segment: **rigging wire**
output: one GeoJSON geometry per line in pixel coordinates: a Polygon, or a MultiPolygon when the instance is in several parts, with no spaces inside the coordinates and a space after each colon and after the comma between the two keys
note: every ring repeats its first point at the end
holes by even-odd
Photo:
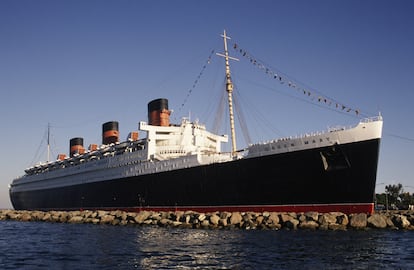
{"type": "Polygon", "coordinates": [[[402,136],[395,134],[389,133],[385,133],[385,135],[389,136],[403,140],[410,142],[414,142],[414,139],[413,138],[409,138],[404,136],[402,136]]]}
{"type": "Polygon", "coordinates": [[[233,94],[233,98],[235,105],[235,109],[237,117],[239,121],[240,126],[245,142],[248,146],[252,142],[245,119],[243,111],[239,101],[240,92],[238,91],[236,86],[235,89],[237,91],[233,91],[234,95],[233,94]]]}
{"type": "Polygon", "coordinates": [[[313,101],[318,101],[319,103],[323,103],[329,106],[334,105],[337,110],[341,110],[347,113],[354,112],[356,116],[361,115],[367,117],[365,113],[363,115],[359,109],[354,109],[335,100],[336,99],[331,98],[319,91],[312,89],[304,84],[281,72],[277,70],[276,72],[262,61],[257,59],[253,55],[246,51],[242,49],[235,42],[233,45],[233,49],[240,53],[244,57],[248,59],[250,63],[257,67],[259,69],[266,73],[266,74],[280,83],[285,85],[292,89],[294,89],[298,91],[309,98],[313,101]]]}
{"type": "Polygon", "coordinates": [[[43,144],[45,137],[42,138],[40,143],[32,160],[29,165],[30,166],[34,165],[39,159],[42,154],[43,156],[44,151],[44,149],[42,153],[40,153],[41,148],[43,144]]]}
{"type": "Polygon", "coordinates": [[[223,117],[226,110],[225,111],[226,105],[226,91],[224,91],[225,87],[225,77],[222,85],[224,86],[220,89],[220,91],[221,95],[219,101],[219,103],[216,109],[216,117],[215,117],[213,122],[213,126],[212,130],[217,134],[222,127],[223,119],[228,119],[223,117]]]}
{"type": "Polygon", "coordinates": [[[56,147],[55,147],[57,144],[52,132],[50,132],[50,131],[52,127],[54,128],[55,126],[48,123],[48,124],[45,130],[38,147],[33,158],[28,167],[32,166],[39,162],[41,160],[46,160],[46,163],[47,162],[51,161],[49,156],[45,159],[41,157],[45,155],[45,150],[46,152],[48,147],[50,151],[49,155],[50,154],[56,157],[57,153],[54,151],[56,147]]]}
{"type": "Polygon", "coordinates": [[[45,148],[44,145],[45,141],[47,144],[48,136],[48,128],[46,128],[42,138],[37,149],[33,158],[29,165],[30,166],[31,166],[37,163],[41,158],[41,156],[43,156],[46,150],[46,146],[45,148]]]}
{"type": "Polygon", "coordinates": [[[192,88],[191,86],[187,93],[181,105],[178,110],[178,116],[179,114],[187,102],[190,96],[198,84],[208,64],[212,63],[211,62],[212,55],[214,54],[215,50],[213,49],[207,59],[201,70],[193,83],[192,88]]]}
{"type": "MultiPolygon", "coordinates": [[[[365,117],[369,117],[369,114],[358,109],[354,109],[330,97],[318,90],[314,89],[274,68],[272,68],[263,61],[256,58],[248,52],[242,49],[235,43],[233,43],[233,49],[240,53],[243,57],[247,58],[249,62],[264,72],[273,79],[277,80],[280,84],[285,85],[290,88],[295,89],[301,93],[307,98],[300,97],[279,91],[274,88],[256,84],[258,86],[274,91],[276,91],[284,95],[310,104],[342,114],[347,115],[351,112],[354,112],[353,116],[357,118],[365,117]]],[[[414,139],[396,134],[389,133],[385,133],[385,135],[409,142],[414,142],[414,139]]]]}
{"type": "MultiPolygon", "coordinates": [[[[360,118],[356,115],[350,114],[347,112],[342,110],[338,110],[334,108],[330,107],[323,106],[322,104],[313,102],[312,100],[306,99],[299,96],[295,96],[295,95],[277,90],[276,88],[267,86],[250,81],[247,81],[250,83],[258,87],[275,92],[282,95],[301,101],[320,108],[325,109],[341,114],[353,117],[358,119],[360,118]]],[[[359,115],[365,115],[360,113],[359,115]]]]}

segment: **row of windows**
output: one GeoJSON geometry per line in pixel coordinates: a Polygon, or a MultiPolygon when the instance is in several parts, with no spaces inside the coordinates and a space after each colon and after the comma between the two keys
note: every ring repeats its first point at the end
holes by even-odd
{"type": "MultiPolygon", "coordinates": [[[[76,166],[82,164],[89,162],[95,161],[102,160],[108,157],[112,157],[116,155],[120,155],[126,152],[132,152],[139,151],[144,149],[144,145],[136,145],[135,147],[127,148],[116,151],[98,152],[94,155],[90,156],[85,156],[88,158],[86,159],[81,156],[78,158],[71,158],[64,161],[58,161],[46,166],[32,168],[25,171],[28,175],[38,174],[56,170],[64,168],[74,167],[81,168],[76,166]]],[[[133,162],[125,162],[125,164],[130,164],[133,162]]],[[[126,159],[133,158],[127,156],[126,159]]],[[[89,164],[97,165],[93,163],[89,164]]]]}
{"type": "MultiPolygon", "coordinates": [[[[316,139],[311,140],[313,141],[307,141],[309,140],[304,141],[304,144],[307,145],[311,142],[312,143],[316,143],[316,139]]],[[[282,145],[281,144],[277,144],[277,149],[281,149],[282,147],[282,145]]],[[[295,145],[296,144],[292,142],[291,144],[290,142],[290,147],[294,147],[295,145]]],[[[321,143],[323,142],[323,138],[319,138],[319,142],[321,143]]],[[[284,143],[283,148],[287,148],[288,146],[289,145],[285,144],[284,143]]],[[[272,145],[272,150],[276,150],[275,145],[272,145]]],[[[330,138],[328,137],[326,137],[326,141],[330,141],[330,138]]],[[[270,149],[266,148],[264,149],[267,151],[270,149]]]]}
{"type": "Polygon", "coordinates": [[[187,153],[183,150],[163,150],[165,151],[161,151],[158,153],[163,154],[183,154],[187,153]]]}
{"type": "MultiPolygon", "coordinates": [[[[330,141],[330,138],[328,137],[326,137],[326,141],[330,141]]],[[[319,142],[323,142],[323,138],[321,138],[320,137],[319,142]]],[[[304,144],[309,144],[309,141],[304,141],[304,144]]],[[[314,139],[313,138],[312,143],[316,143],[316,140],[314,139]]]]}

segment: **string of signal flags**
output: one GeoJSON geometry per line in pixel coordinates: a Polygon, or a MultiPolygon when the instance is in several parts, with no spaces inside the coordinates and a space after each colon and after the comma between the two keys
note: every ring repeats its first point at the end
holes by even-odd
{"type": "Polygon", "coordinates": [[[300,92],[312,100],[321,103],[323,103],[329,106],[335,106],[335,108],[344,112],[351,113],[355,113],[356,116],[360,115],[360,110],[351,108],[323,95],[317,94],[304,87],[300,86],[300,84],[295,82],[284,75],[281,75],[277,72],[275,72],[270,68],[255,58],[248,52],[240,48],[238,44],[234,43],[232,48],[245,58],[249,60],[249,62],[264,72],[272,78],[276,80],[281,84],[287,85],[288,87],[296,90],[300,92]]]}
{"type": "MultiPolygon", "coordinates": [[[[178,112],[182,112],[181,111],[188,100],[193,91],[196,87],[204,72],[208,64],[210,64],[213,53],[214,55],[215,50],[213,49],[210,53],[206,62],[203,66],[197,77],[193,83],[192,87],[188,90],[187,94],[184,99],[181,105],[178,110],[178,112]]],[[[176,114],[179,115],[179,114],[180,113],[176,114]]]]}

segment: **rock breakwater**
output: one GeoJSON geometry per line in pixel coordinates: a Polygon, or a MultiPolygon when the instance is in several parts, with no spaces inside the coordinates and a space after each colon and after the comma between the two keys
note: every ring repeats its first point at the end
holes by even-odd
{"type": "Polygon", "coordinates": [[[147,211],[135,212],[91,210],[77,211],[36,211],[14,210],[0,210],[0,220],[30,221],[45,222],[68,223],[83,223],[117,225],[121,226],[128,225],[152,225],[187,228],[216,229],[229,229],[233,228],[238,229],[288,229],[292,230],[301,229],[315,230],[384,229],[407,230],[414,230],[414,211],[387,211],[370,214],[361,213],[348,215],[340,212],[320,213],[315,212],[297,213],[287,213],[265,212],[261,213],[251,212],[223,212],[201,213],[190,211],[181,211],[161,212],[147,211]]]}

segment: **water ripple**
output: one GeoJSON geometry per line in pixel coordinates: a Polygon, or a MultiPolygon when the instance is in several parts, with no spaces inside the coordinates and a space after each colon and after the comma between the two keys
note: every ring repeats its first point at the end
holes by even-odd
{"type": "Polygon", "coordinates": [[[353,231],[308,231],[304,230],[288,231],[203,230],[170,228],[163,228],[155,226],[127,227],[103,225],[81,224],[60,224],[32,222],[1,221],[0,226],[0,269],[84,269],[88,268],[111,269],[316,269],[404,269],[414,266],[414,233],[410,231],[405,232],[386,230],[353,231]]]}

